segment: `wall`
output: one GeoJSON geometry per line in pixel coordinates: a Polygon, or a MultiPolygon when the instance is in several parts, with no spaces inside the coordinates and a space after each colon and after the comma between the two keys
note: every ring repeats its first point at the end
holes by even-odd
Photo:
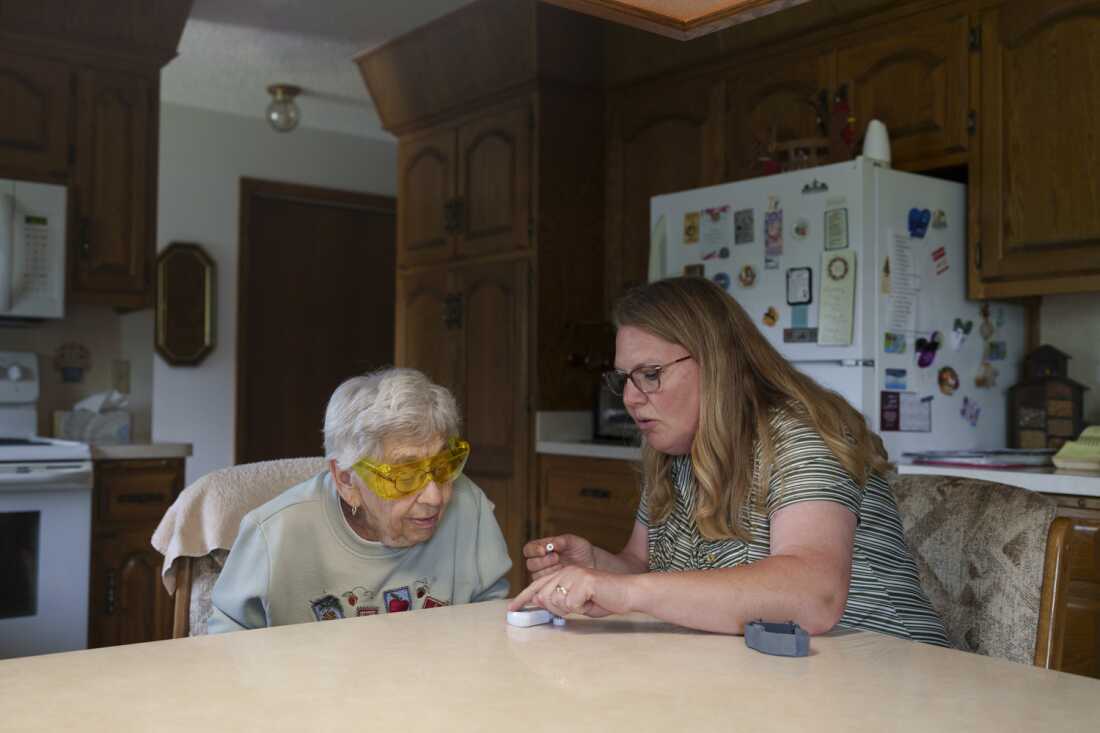
{"type": "Polygon", "coordinates": [[[1040,327],[1040,342],[1054,346],[1072,357],[1069,362],[1069,377],[1088,387],[1084,399],[1084,416],[1086,424],[1100,424],[1100,292],[1068,295],[1047,296],[1042,299],[1040,327]]]}
{"type": "MultiPolygon", "coordinates": [[[[249,177],[388,195],[394,195],[396,184],[396,143],[304,128],[285,134],[274,132],[261,118],[261,110],[249,118],[162,102],[161,111],[157,248],[162,249],[175,240],[199,243],[217,263],[216,348],[198,367],[171,367],[158,356],[152,356],[153,440],[164,442],[188,442],[194,445],[194,455],[187,463],[187,481],[234,462],[234,444],[239,178],[249,177]]],[[[146,314],[151,328],[133,326],[128,332],[133,336],[149,333],[148,353],[152,354],[151,314],[146,314]]],[[[304,242],[303,253],[309,253],[309,242],[304,242]]],[[[277,366],[278,355],[271,355],[273,366],[277,366]]]]}
{"type": "Polygon", "coordinates": [[[131,396],[128,408],[132,414],[131,435],[134,442],[148,442],[150,435],[151,363],[152,325],[151,314],[141,313],[119,316],[109,307],[67,303],[65,319],[48,321],[18,327],[0,326],[0,351],[31,351],[38,355],[41,374],[38,425],[38,435],[52,435],[52,415],[55,410],[68,410],[79,400],[94,393],[110,390],[114,383],[114,361],[123,359],[129,363],[131,396]],[[89,349],[90,365],[80,382],[62,382],[60,371],[54,367],[54,357],[59,347],[70,342],[78,343],[89,349]]]}

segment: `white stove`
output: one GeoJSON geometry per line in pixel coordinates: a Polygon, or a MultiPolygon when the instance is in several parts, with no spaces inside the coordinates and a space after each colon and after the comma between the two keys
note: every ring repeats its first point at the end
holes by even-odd
{"type": "Polygon", "coordinates": [[[92,469],[90,449],[86,444],[35,437],[39,388],[39,368],[37,354],[21,352],[0,352],[0,659],[85,648],[87,640],[90,550],[92,469]]]}

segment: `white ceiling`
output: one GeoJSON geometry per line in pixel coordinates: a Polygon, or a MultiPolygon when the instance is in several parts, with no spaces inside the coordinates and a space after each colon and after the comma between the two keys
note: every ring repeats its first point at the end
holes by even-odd
{"type": "Polygon", "coordinates": [[[298,102],[301,113],[301,126],[392,140],[381,126],[353,57],[466,4],[473,0],[196,0],[181,39],[178,56],[162,72],[162,101],[252,117],[261,118],[270,99],[265,88],[275,82],[295,84],[304,88],[298,102]]]}

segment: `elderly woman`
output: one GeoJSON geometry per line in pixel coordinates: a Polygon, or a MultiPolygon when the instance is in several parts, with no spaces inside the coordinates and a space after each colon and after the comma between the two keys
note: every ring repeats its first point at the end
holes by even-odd
{"type": "Polygon", "coordinates": [[[328,403],[323,427],[328,470],[292,488],[246,515],[213,593],[214,610],[208,628],[211,633],[329,619],[387,613],[504,598],[509,590],[506,574],[512,566],[490,500],[462,473],[470,448],[458,435],[458,413],[453,395],[413,369],[389,369],[348,380],[338,387],[328,403]]]}
{"type": "Polygon", "coordinates": [[[795,621],[810,633],[822,633],[836,626],[874,631],[946,646],[945,630],[919,585],[917,570],[904,541],[897,507],[883,475],[887,465],[878,439],[848,402],[790,366],[756,329],[743,309],[718,286],[702,278],[675,278],[646,285],[627,294],[616,306],[616,369],[605,376],[643,432],[643,494],[632,537],[616,555],[572,534],[538,539],[525,546],[524,554],[535,581],[512,601],[513,610],[531,602],[560,615],[577,612],[594,616],[638,610],[685,627],[739,634],[750,620],[795,621]]]}

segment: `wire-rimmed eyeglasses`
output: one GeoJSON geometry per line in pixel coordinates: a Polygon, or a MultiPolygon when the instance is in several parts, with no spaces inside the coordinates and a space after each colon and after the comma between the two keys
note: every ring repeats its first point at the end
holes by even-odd
{"type": "Polygon", "coordinates": [[[662,371],[675,364],[691,359],[691,354],[662,365],[641,365],[628,372],[620,370],[610,370],[603,373],[603,380],[608,389],[615,395],[622,395],[628,378],[641,393],[650,394],[660,391],[662,371]]]}

